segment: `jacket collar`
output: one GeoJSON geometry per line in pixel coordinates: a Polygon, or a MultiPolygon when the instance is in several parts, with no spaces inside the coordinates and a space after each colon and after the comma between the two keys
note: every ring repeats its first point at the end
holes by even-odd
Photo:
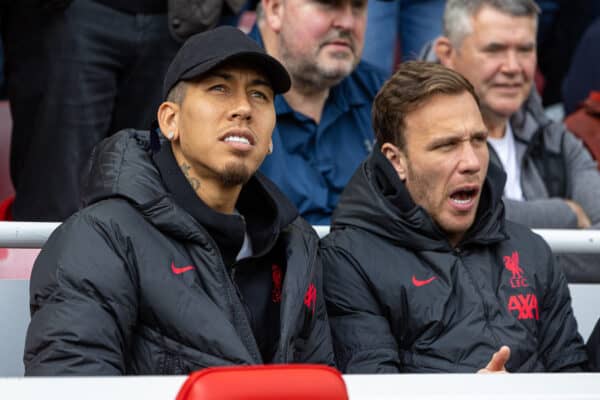
{"type": "MultiPolygon", "coordinates": [[[[127,200],[154,225],[161,230],[183,240],[206,242],[206,234],[215,224],[206,222],[212,219],[194,218],[200,215],[206,216],[214,212],[194,196],[200,203],[196,202],[194,210],[190,209],[187,196],[180,193],[175,197],[164,179],[182,179],[187,183],[180,170],[167,162],[161,169],[153,158],[166,157],[153,153],[151,136],[158,134],[145,131],[125,130],[117,133],[101,142],[94,151],[84,177],[83,197],[85,206],[110,198],[122,198],[127,200]]],[[[282,229],[291,223],[297,216],[297,210],[273,184],[258,171],[243,188],[238,201],[238,211],[243,215],[247,215],[246,222],[249,227],[249,234],[256,232],[255,254],[261,252],[261,248],[266,248],[282,229]],[[261,203],[262,207],[257,209],[256,205],[261,203]]],[[[159,141],[161,149],[165,147],[166,141],[159,141]]]]}

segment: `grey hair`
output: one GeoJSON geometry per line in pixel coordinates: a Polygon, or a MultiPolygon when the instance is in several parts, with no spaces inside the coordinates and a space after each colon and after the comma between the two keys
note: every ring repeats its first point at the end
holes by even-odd
{"type": "Polygon", "coordinates": [[[509,15],[517,17],[530,17],[535,18],[537,24],[537,15],[541,12],[534,0],[447,0],[443,18],[443,27],[444,35],[449,38],[453,45],[460,46],[464,38],[472,32],[471,17],[475,16],[484,6],[488,6],[496,10],[509,15]]]}

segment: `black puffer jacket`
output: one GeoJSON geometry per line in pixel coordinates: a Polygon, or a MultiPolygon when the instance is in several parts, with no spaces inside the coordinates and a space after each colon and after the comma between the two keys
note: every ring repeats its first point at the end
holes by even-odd
{"type": "Polygon", "coordinates": [[[346,373],[439,372],[473,372],[486,366],[494,352],[504,345],[510,346],[512,353],[506,368],[510,371],[547,371],[578,370],[587,359],[572,311],[567,283],[563,274],[555,265],[549,247],[540,237],[523,227],[505,220],[501,198],[504,176],[497,168],[490,166],[475,223],[455,249],[423,209],[414,205],[403,183],[379,150],[375,150],[361,166],[345,190],[333,218],[332,233],[322,241],[322,253],[325,275],[325,292],[338,366],[346,373]]]}
{"type": "MultiPolygon", "coordinates": [[[[150,154],[147,132],[124,131],[106,140],[94,154],[91,177],[84,197],[90,205],[70,218],[53,233],[34,265],[30,286],[32,318],[27,335],[24,360],[27,375],[185,374],[207,366],[263,363],[262,359],[238,293],[215,243],[202,226],[175,202],[167,192],[150,154]]],[[[269,181],[257,174],[247,183],[242,192],[251,186],[264,195],[253,207],[273,207],[278,216],[271,239],[284,245],[287,261],[280,306],[280,340],[272,363],[303,362],[332,364],[333,360],[330,335],[321,291],[322,273],[317,252],[318,238],[310,225],[296,216],[295,210],[269,181]]]]}

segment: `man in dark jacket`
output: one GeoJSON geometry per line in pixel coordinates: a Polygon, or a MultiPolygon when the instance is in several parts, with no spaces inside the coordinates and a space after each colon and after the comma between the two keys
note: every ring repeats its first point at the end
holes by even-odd
{"type": "Polygon", "coordinates": [[[462,76],[438,64],[416,62],[402,64],[394,76],[383,87],[374,102],[373,120],[378,146],[357,171],[343,194],[333,217],[332,233],[323,240],[322,253],[325,275],[325,292],[338,366],[347,373],[435,372],[546,371],[578,371],[587,359],[573,314],[565,276],[554,263],[549,247],[542,239],[523,226],[505,220],[501,198],[505,175],[497,166],[488,163],[487,132],[473,88],[462,76]]]}
{"type": "Polygon", "coordinates": [[[271,150],[271,135],[275,122],[274,95],[288,90],[291,81],[284,67],[238,29],[225,27],[190,37],[170,65],[164,84],[165,99],[158,111],[159,132],[123,131],[102,142],[95,150],[85,187],[86,208],[72,216],[51,236],[34,265],[31,280],[31,323],[28,329],[24,359],[27,375],[185,374],[204,367],[222,365],[299,362],[334,363],[328,324],[321,292],[321,273],[316,234],[272,183],[255,170],[271,150]],[[157,138],[160,131],[168,140],[157,138]]]}

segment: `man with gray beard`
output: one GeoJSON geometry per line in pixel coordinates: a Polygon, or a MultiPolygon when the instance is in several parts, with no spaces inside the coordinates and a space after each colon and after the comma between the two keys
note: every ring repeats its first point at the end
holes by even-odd
{"type": "Polygon", "coordinates": [[[261,169],[295,204],[303,217],[313,224],[328,224],[341,192],[360,163],[368,154],[372,147],[374,136],[370,121],[372,101],[385,78],[385,73],[375,67],[360,61],[364,43],[367,0],[343,0],[339,1],[321,0],[262,0],[257,11],[257,22],[250,35],[262,45],[268,53],[284,64],[292,79],[292,87],[286,94],[277,96],[275,102],[277,125],[273,133],[273,154],[262,164],[261,169]]]}

